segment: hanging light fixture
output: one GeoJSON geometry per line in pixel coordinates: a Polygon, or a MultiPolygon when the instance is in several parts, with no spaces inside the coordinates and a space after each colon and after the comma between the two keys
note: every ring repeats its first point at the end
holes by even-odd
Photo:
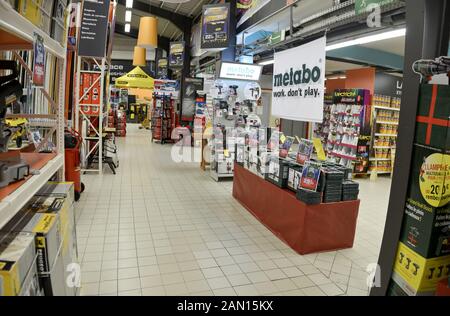
{"type": "Polygon", "coordinates": [[[141,47],[135,46],[134,49],[133,62],[133,66],[146,66],[146,49],[141,47]]]}
{"type": "Polygon", "coordinates": [[[154,17],[141,17],[140,22],[138,37],[137,46],[149,49],[157,47],[158,43],[157,44],[158,26],[157,19],[154,17]]]}

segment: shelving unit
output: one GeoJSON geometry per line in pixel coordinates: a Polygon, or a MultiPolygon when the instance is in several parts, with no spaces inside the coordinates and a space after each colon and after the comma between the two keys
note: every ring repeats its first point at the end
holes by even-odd
{"type": "Polygon", "coordinates": [[[172,132],[175,127],[175,122],[174,101],[170,95],[154,93],[153,97],[152,116],[151,114],[152,120],[151,128],[152,134],[152,141],[162,144],[172,141],[172,132]]]}
{"type": "Polygon", "coordinates": [[[52,140],[55,144],[55,152],[51,154],[42,154],[38,152],[41,148],[37,147],[34,153],[22,153],[21,156],[31,167],[39,172],[28,176],[24,180],[13,183],[0,189],[0,228],[4,227],[21,209],[47,181],[56,174],[59,181],[64,179],[64,103],[66,56],[66,48],[13,9],[8,1],[0,0],[0,52],[8,52],[12,59],[18,62],[27,76],[31,78],[32,72],[26,60],[22,58],[20,51],[29,51],[33,49],[33,34],[36,33],[42,36],[45,52],[55,58],[56,65],[53,69],[57,81],[53,82],[49,78],[50,68],[46,68],[46,78],[44,87],[37,87],[31,86],[30,90],[26,89],[25,93],[33,93],[34,100],[30,102],[31,108],[30,113],[10,115],[6,117],[23,117],[30,120],[30,126],[41,129],[46,129],[46,134],[43,141],[52,140]],[[58,94],[49,93],[51,85],[58,94]],[[39,112],[45,107],[45,112],[39,112]],[[39,101],[39,107],[35,105],[39,101]]]}
{"type": "MultiPolygon", "coordinates": [[[[106,108],[107,102],[106,97],[104,94],[106,82],[107,74],[106,66],[108,65],[108,70],[110,64],[106,58],[98,58],[77,56],[75,100],[75,129],[80,132],[83,138],[83,144],[81,152],[81,156],[82,172],[97,172],[101,174],[103,169],[103,146],[102,142],[103,130],[105,123],[105,114],[108,113],[106,108]],[[86,96],[91,95],[95,89],[100,90],[97,92],[98,102],[85,102],[86,96]],[[85,78],[94,79],[87,84],[82,84],[85,78]],[[96,159],[97,167],[93,167],[92,161],[96,159]],[[97,71],[93,70],[96,66],[99,70],[97,71]]],[[[92,100],[91,96],[88,100],[92,100]]]]}
{"type": "Polygon", "coordinates": [[[374,103],[372,115],[373,120],[372,123],[372,140],[369,174],[373,175],[382,174],[391,174],[395,153],[395,147],[397,136],[397,127],[399,123],[398,120],[400,112],[400,104],[399,99],[380,95],[376,95],[372,98],[374,103]]]}

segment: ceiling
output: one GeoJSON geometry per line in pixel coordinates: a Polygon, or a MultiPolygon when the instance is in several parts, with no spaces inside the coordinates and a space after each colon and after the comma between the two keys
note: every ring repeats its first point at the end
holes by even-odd
{"type": "Polygon", "coordinates": [[[341,72],[343,72],[347,70],[362,68],[362,66],[357,64],[350,63],[338,61],[331,60],[327,59],[326,64],[326,71],[327,75],[330,74],[341,72]]]}
{"type": "MultiPolygon", "coordinates": [[[[203,5],[211,2],[211,0],[193,0],[183,3],[172,3],[171,0],[166,1],[150,0],[152,1],[144,0],[135,0],[146,4],[150,4],[156,7],[175,13],[187,16],[192,18],[196,18],[201,15],[203,5]]],[[[177,40],[182,38],[183,32],[176,27],[171,21],[156,16],[158,20],[158,34],[172,40],[177,40]]],[[[140,18],[144,16],[155,16],[148,12],[141,11],[133,8],[132,11],[132,19],[131,24],[132,28],[138,29],[140,18]]],[[[125,13],[126,9],[124,5],[118,4],[116,12],[116,21],[121,24],[125,24],[125,13]]]]}
{"type": "Polygon", "coordinates": [[[378,50],[394,54],[401,56],[404,56],[405,48],[405,36],[401,36],[403,37],[400,37],[384,40],[379,41],[362,45],[361,46],[378,50]]]}

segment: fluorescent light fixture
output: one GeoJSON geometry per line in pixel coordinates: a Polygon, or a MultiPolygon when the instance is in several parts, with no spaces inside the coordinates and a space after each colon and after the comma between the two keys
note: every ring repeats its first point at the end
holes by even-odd
{"type": "Polygon", "coordinates": [[[126,8],[132,8],[133,6],[133,0],[126,0],[126,8]]]}
{"type": "Polygon", "coordinates": [[[132,15],[132,11],[131,10],[127,10],[125,13],[125,22],[131,22],[132,15]]]}
{"type": "Polygon", "coordinates": [[[365,44],[379,41],[389,39],[405,36],[406,32],[406,28],[401,28],[403,29],[399,29],[382,33],[367,36],[347,41],[340,43],[330,45],[326,47],[326,51],[329,51],[346,47],[365,44]]]}
{"type": "Polygon", "coordinates": [[[126,23],[125,26],[125,32],[128,33],[130,32],[131,26],[129,23],[126,23]]]}
{"type": "Polygon", "coordinates": [[[262,66],[274,64],[274,60],[272,59],[273,60],[268,60],[260,62],[257,64],[262,66]]]}
{"type": "Polygon", "coordinates": [[[340,76],[339,79],[346,79],[348,77],[344,76],[340,76]]]}

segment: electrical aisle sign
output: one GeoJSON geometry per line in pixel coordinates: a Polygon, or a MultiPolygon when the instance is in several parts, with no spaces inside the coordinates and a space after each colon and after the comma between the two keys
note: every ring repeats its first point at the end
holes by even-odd
{"type": "Polygon", "coordinates": [[[324,89],[325,69],[325,58],[326,38],[324,37],[319,39],[298,47],[284,51],[275,54],[274,67],[272,109],[272,115],[278,117],[298,121],[314,122],[321,123],[323,119],[324,89]]]}
{"type": "Polygon", "coordinates": [[[90,2],[92,1],[83,1],[82,15],[78,46],[78,56],[95,57],[101,58],[105,57],[106,51],[108,20],[110,5],[110,1],[90,2]]]}
{"type": "Polygon", "coordinates": [[[219,78],[224,79],[240,80],[253,81],[259,81],[261,74],[262,70],[262,66],[259,65],[245,64],[226,62],[222,62],[221,65],[219,78]]]}

